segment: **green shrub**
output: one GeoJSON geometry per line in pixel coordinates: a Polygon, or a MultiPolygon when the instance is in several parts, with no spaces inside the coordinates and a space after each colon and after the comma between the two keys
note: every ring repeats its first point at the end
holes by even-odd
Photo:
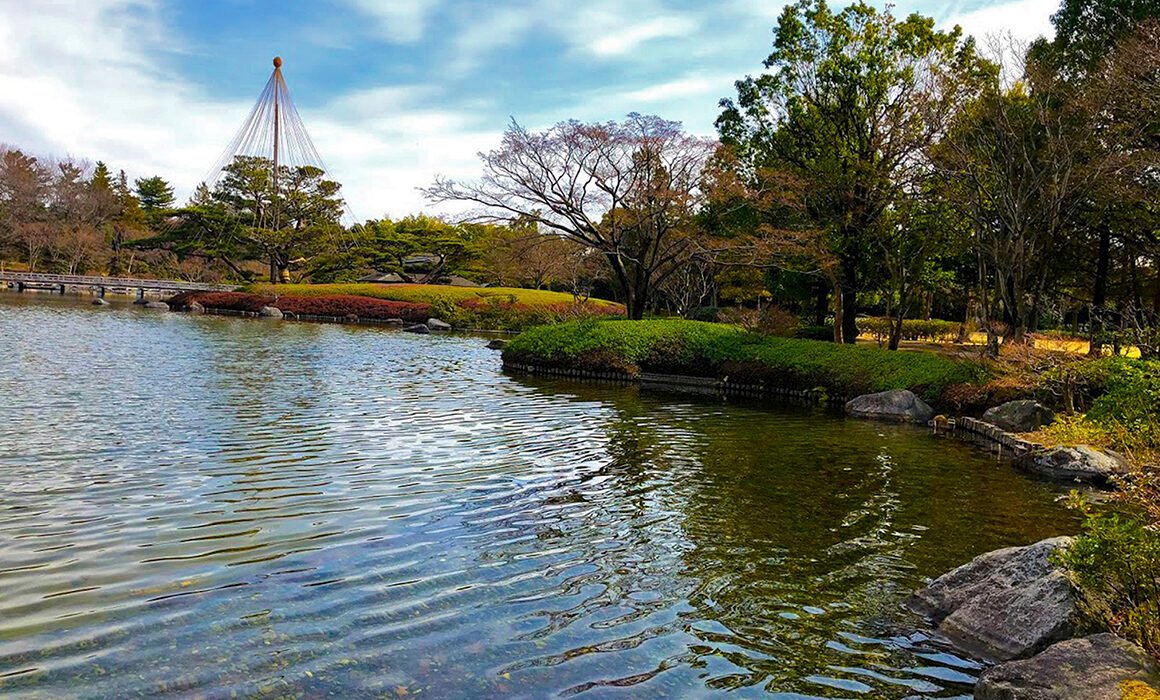
{"type": "Polygon", "coordinates": [[[852,396],[868,392],[908,388],[928,400],[937,400],[946,388],[955,384],[983,381],[987,373],[982,364],[947,358],[928,352],[892,352],[868,346],[843,345],[827,342],[762,336],[727,325],[668,319],[644,321],[593,321],[546,326],[525,331],[505,347],[505,360],[548,366],[623,371],[634,375],[643,371],[729,378],[795,389],[823,388],[833,396],[852,396]]]}
{"type": "Polygon", "coordinates": [[[721,310],[717,318],[719,322],[732,324],[740,326],[746,330],[764,335],[782,337],[793,337],[800,324],[795,315],[775,305],[770,305],[762,309],[753,309],[742,307],[731,307],[721,310]]]}
{"type": "Polygon", "coordinates": [[[1105,446],[1127,453],[1140,462],[1152,461],[1160,451],[1160,361],[1147,361],[1116,357],[1081,360],[1064,363],[1042,372],[1038,392],[1058,399],[1069,410],[1087,410],[1086,414],[1069,417],[1050,426],[1044,433],[1052,440],[1068,443],[1084,442],[1105,446]]]}
{"type": "MultiPolygon", "coordinates": [[[[934,343],[950,343],[958,338],[961,323],[936,319],[925,320],[919,319],[904,319],[902,323],[901,340],[912,341],[922,341],[934,343]]],[[[877,341],[880,346],[885,344],[889,338],[891,330],[892,319],[881,317],[865,317],[857,319],[857,327],[860,334],[869,334],[877,341]]]]}
{"type": "Polygon", "coordinates": [[[706,307],[700,307],[693,309],[687,314],[687,319],[692,320],[710,322],[716,321],[721,310],[718,306],[708,306],[706,307]]]}
{"type": "Polygon", "coordinates": [[[834,342],[835,338],[834,329],[833,325],[814,326],[799,326],[794,336],[801,339],[834,342]]]}
{"type": "Polygon", "coordinates": [[[1160,656],[1160,533],[1146,527],[1134,518],[1118,514],[1099,514],[1089,510],[1082,532],[1068,548],[1061,550],[1055,555],[1057,562],[1069,572],[1080,591],[1085,612],[1120,635],[1137,643],[1154,655],[1160,656]]]}

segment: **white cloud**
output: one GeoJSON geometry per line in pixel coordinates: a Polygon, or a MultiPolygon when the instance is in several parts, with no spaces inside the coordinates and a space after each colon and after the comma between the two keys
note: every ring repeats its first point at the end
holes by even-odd
{"type": "Polygon", "coordinates": [[[424,37],[428,17],[439,5],[438,0],[347,0],[352,7],[375,21],[379,35],[393,43],[416,43],[424,37]]]}
{"type": "Polygon", "coordinates": [[[626,54],[646,42],[654,39],[685,36],[696,30],[697,24],[690,17],[663,17],[647,21],[616,30],[594,39],[589,46],[591,51],[598,56],[614,56],[626,54]]]}
{"type": "Polygon", "coordinates": [[[1019,41],[1028,42],[1043,36],[1050,38],[1054,36],[1054,30],[1049,17],[1059,8],[1059,0],[1015,0],[1011,2],[1002,2],[968,12],[955,14],[946,18],[941,24],[946,27],[957,25],[961,26],[965,33],[974,36],[981,42],[985,42],[987,37],[1002,36],[1010,36],[1019,41]]]}
{"type": "MultiPolygon", "coordinates": [[[[158,67],[157,56],[174,49],[172,34],[161,24],[152,0],[77,0],[44,4],[34,12],[16,10],[16,1],[0,0],[0,100],[0,140],[45,155],[67,155],[106,162],[113,168],[124,168],[131,178],[159,174],[171,181],[183,198],[204,178],[253,106],[248,100],[220,100],[158,67]]],[[[454,112],[422,107],[422,101],[434,97],[433,88],[386,86],[348,94],[312,109],[300,109],[313,140],[334,177],[344,184],[345,196],[359,218],[406,214],[427,207],[415,187],[429,184],[436,173],[468,177],[478,170],[475,153],[498,144],[502,122],[492,131],[475,130],[467,117],[454,112]]],[[[266,77],[264,65],[253,77],[252,92],[256,97],[266,77]]]]}

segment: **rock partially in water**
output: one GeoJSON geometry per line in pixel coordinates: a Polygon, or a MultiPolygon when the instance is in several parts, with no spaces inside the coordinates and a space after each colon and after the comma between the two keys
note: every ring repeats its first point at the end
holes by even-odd
{"type": "Polygon", "coordinates": [[[168,304],[164,302],[160,301],[149,301],[144,304],[145,308],[149,309],[166,310],[166,312],[170,308],[168,304]]]}
{"type": "Polygon", "coordinates": [[[1072,637],[1076,630],[1077,610],[1075,593],[1068,579],[1048,558],[1058,548],[1067,546],[1072,538],[1056,537],[1027,546],[1007,548],[986,553],[938,578],[907,601],[910,607],[931,617],[944,635],[967,650],[993,660],[1006,660],[1027,657],[1058,641],[1072,637]]]}
{"type": "Polygon", "coordinates": [[[276,307],[270,306],[264,306],[259,310],[259,315],[263,317],[280,319],[284,317],[284,315],[282,311],[276,307]]]}
{"type": "Polygon", "coordinates": [[[97,306],[102,306],[109,305],[109,302],[102,298],[98,297],[93,299],[92,305],[97,306]]]}
{"type": "Polygon", "coordinates": [[[1036,473],[1063,481],[1076,481],[1106,486],[1115,477],[1130,473],[1130,466],[1126,460],[1118,454],[1084,445],[1072,447],[1054,447],[1036,451],[1022,461],[1024,467],[1036,473]]]}
{"type": "Polygon", "coordinates": [[[407,323],[401,319],[397,318],[388,318],[383,321],[384,325],[395,326],[403,326],[407,323]]]}
{"type": "Polygon", "coordinates": [[[974,697],[978,700],[1066,700],[1082,698],[1086,700],[1118,700],[1134,697],[1126,692],[1134,685],[1139,697],[1145,697],[1144,688],[1160,692],[1160,668],[1140,647],[1113,635],[1105,633],[1060,642],[1029,659],[1004,663],[987,670],[976,685],[974,697]]]}
{"type": "Polygon", "coordinates": [[[448,331],[452,330],[452,326],[438,318],[429,318],[426,323],[429,330],[434,331],[448,331]]]}
{"type": "Polygon", "coordinates": [[[846,414],[852,417],[888,421],[925,424],[936,414],[933,409],[909,390],[893,390],[859,396],[847,402],[845,408],[846,414]]]}
{"type": "Polygon", "coordinates": [[[405,333],[406,332],[421,334],[427,334],[431,332],[427,325],[423,324],[413,324],[415,325],[408,326],[402,329],[405,333]]]}
{"type": "Polygon", "coordinates": [[[488,349],[497,350],[503,350],[507,343],[507,341],[500,339],[493,339],[488,342],[487,347],[488,349]]]}
{"type": "Polygon", "coordinates": [[[194,301],[189,305],[188,310],[191,313],[195,313],[202,314],[206,313],[206,309],[200,302],[194,301]]]}
{"type": "Polygon", "coordinates": [[[996,426],[1005,431],[1018,433],[1034,431],[1053,422],[1055,418],[1054,412],[1050,409],[1036,401],[1028,399],[1007,402],[991,408],[984,412],[982,420],[996,426]]]}

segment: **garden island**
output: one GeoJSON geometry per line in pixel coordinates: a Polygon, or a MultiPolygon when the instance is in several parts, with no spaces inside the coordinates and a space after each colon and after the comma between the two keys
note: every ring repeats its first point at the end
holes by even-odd
{"type": "Polygon", "coordinates": [[[793,697],[1160,698],[1160,5],[1135,0],[1064,1],[1051,17],[1055,35],[1029,43],[979,36],[860,2],[844,7],[799,0],[776,16],[772,50],[721,99],[712,138],[637,110],[614,122],[566,119],[535,129],[513,118],[470,177],[433,176],[422,191],[431,211],[356,221],[291,98],[281,61],[225,154],[185,202],[165,177],[0,146],[0,384],[7,420],[0,442],[0,694],[9,697],[793,697]]]}

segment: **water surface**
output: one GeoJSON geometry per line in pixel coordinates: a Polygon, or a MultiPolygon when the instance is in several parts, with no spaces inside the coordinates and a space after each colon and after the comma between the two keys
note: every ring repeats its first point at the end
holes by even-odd
{"type": "Polygon", "coordinates": [[[916,429],[842,420],[813,409],[760,407],[611,387],[507,377],[480,338],[410,335],[384,329],[169,314],[121,306],[91,308],[68,298],[4,294],[0,298],[0,696],[22,698],[419,697],[951,697],[967,695],[979,667],[923,635],[921,621],[900,609],[901,600],[923,581],[984,551],[1075,530],[1057,491],[965,447],[916,429]]]}

